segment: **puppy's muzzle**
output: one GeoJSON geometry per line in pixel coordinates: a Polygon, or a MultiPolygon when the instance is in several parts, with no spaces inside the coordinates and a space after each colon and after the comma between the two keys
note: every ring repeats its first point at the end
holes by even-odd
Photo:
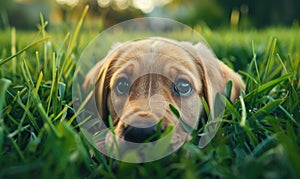
{"type": "Polygon", "coordinates": [[[144,126],[140,126],[138,121],[142,121],[142,119],[138,120],[132,124],[127,126],[123,129],[124,131],[124,139],[127,141],[137,143],[152,142],[158,140],[161,136],[161,134],[165,131],[157,124],[155,124],[151,123],[147,124],[144,122],[142,122],[142,125],[144,126]]]}

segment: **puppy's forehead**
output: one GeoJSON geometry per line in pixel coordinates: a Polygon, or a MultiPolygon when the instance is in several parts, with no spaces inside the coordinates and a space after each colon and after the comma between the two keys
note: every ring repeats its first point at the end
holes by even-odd
{"type": "Polygon", "coordinates": [[[201,77],[199,71],[198,73],[195,57],[186,49],[181,46],[180,42],[174,41],[170,42],[166,40],[154,39],[150,39],[128,42],[122,45],[113,52],[114,53],[118,54],[111,66],[113,73],[111,82],[116,81],[116,78],[122,77],[124,74],[129,75],[132,80],[134,80],[142,76],[150,73],[163,75],[173,81],[178,77],[182,77],[189,81],[193,84],[197,91],[201,91],[201,77]]]}
{"type": "Polygon", "coordinates": [[[180,46],[179,42],[176,43],[157,39],[146,39],[137,41],[129,42],[125,44],[118,49],[116,49],[116,53],[119,53],[118,60],[114,61],[114,66],[127,68],[130,63],[134,63],[138,62],[141,65],[146,65],[142,67],[154,67],[154,66],[158,68],[167,65],[171,66],[178,67],[178,64],[181,64],[181,69],[188,68],[186,69],[196,73],[197,69],[195,67],[194,58],[188,50],[180,46]]]}
{"type": "Polygon", "coordinates": [[[127,57],[132,57],[132,58],[143,55],[144,54],[148,54],[150,53],[167,55],[171,57],[177,57],[174,59],[181,59],[178,57],[183,57],[181,56],[185,55],[185,57],[190,57],[189,53],[185,49],[180,46],[179,42],[166,41],[158,39],[143,39],[145,40],[140,40],[131,42],[124,44],[120,50],[124,53],[121,54],[127,57]]]}

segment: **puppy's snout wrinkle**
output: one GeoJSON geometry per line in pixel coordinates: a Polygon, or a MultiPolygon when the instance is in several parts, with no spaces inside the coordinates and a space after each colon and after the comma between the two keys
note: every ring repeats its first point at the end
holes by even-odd
{"type": "Polygon", "coordinates": [[[156,94],[154,94],[154,95],[150,97],[149,102],[149,106],[151,110],[151,113],[156,115],[158,119],[159,118],[163,118],[167,109],[167,103],[165,99],[162,95],[156,94]]]}

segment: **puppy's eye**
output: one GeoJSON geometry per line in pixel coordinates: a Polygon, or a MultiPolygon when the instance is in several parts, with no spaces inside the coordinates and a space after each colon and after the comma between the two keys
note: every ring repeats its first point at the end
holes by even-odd
{"type": "Polygon", "coordinates": [[[117,80],[117,82],[115,86],[115,90],[118,95],[124,95],[128,94],[128,93],[130,89],[130,85],[128,79],[124,78],[120,78],[122,79],[117,80]]]}
{"type": "Polygon", "coordinates": [[[192,94],[193,90],[193,88],[191,84],[187,81],[183,79],[177,79],[173,85],[173,90],[177,95],[182,96],[190,96],[192,94]]]}

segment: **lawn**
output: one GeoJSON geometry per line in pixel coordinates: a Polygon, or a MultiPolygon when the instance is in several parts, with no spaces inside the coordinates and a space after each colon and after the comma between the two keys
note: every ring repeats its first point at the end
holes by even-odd
{"type": "Polygon", "coordinates": [[[77,61],[90,40],[96,36],[98,32],[85,28],[83,17],[76,26],[64,31],[46,31],[47,24],[42,20],[37,31],[21,31],[12,28],[0,31],[0,89],[0,156],[0,178],[124,178],[264,178],[300,178],[300,133],[299,129],[300,109],[299,105],[300,87],[300,35],[298,26],[288,28],[280,27],[261,30],[237,31],[223,30],[213,31],[206,27],[195,27],[206,40],[219,58],[240,73],[245,81],[247,86],[246,93],[234,105],[227,101],[225,114],[221,126],[213,140],[205,148],[200,149],[192,142],[184,144],[182,148],[175,153],[157,161],[141,164],[134,164],[117,161],[103,156],[88,141],[78,127],[75,118],[78,113],[72,108],[72,80],[77,61]],[[94,157],[89,156],[91,151],[95,153],[94,157]]]}

